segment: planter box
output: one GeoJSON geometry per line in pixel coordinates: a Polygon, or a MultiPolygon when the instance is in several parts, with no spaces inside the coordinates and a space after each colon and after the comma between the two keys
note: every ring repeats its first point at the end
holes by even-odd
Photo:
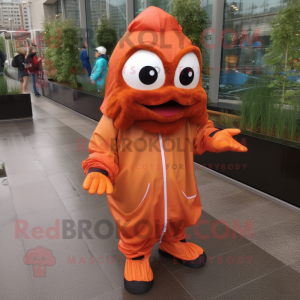
{"type": "Polygon", "coordinates": [[[207,152],[200,156],[195,156],[195,161],[200,164],[238,181],[275,197],[300,208],[300,195],[299,191],[300,175],[300,145],[296,143],[269,137],[255,133],[243,132],[235,139],[249,148],[247,153],[240,153],[228,152],[216,154],[207,152]]]}
{"type": "Polygon", "coordinates": [[[100,108],[102,104],[104,98],[94,95],[73,89],[56,83],[52,81],[47,81],[46,86],[42,88],[43,97],[44,96],[75,111],[92,119],[96,121],[99,121],[102,115],[100,108]]]}
{"type": "Polygon", "coordinates": [[[31,99],[30,94],[19,94],[15,95],[6,95],[0,96],[0,120],[18,119],[23,118],[32,118],[32,112],[31,99]]]}

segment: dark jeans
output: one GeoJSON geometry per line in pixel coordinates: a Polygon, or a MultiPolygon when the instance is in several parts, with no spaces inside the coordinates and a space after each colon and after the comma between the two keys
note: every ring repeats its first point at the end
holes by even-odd
{"type": "Polygon", "coordinates": [[[40,95],[38,91],[37,92],[36,83],[36,74],[32,74],[33,88],[34,92],[36,96],[39,95],[40,95]]]}

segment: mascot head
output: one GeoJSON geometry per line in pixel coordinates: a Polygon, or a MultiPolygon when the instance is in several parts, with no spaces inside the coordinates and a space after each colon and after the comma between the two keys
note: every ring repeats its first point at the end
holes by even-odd
{"type": "Polygon", "coordinates": [[[113,119],[116,128],[124,130],[133,124],[150,133],[160,133],[164,135],[170,135],[178,131],[187,119],[194,123],[201,125],[206,123],[207,119],[206,105],[207,97],[202,85],[201,71],[202,65],[202,60],[199,48],[192,45],[191,41],[183,34],[182,29],[174,17],[155,7],[150,7],[145,10],[129,25],[128,30],[117,45],[110,59],[106,87],[105,98],[101,110],[104,114],[113,119]]]}

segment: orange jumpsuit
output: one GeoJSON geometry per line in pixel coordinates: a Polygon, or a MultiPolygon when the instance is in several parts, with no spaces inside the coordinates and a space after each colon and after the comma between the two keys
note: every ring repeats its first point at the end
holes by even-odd
{"type": "Polygon", "coordinates": [[[133,125],[126,130],[119,130],[113,125],[113,120],[103,115],[92,137],[89,147],[90,157],[82,163],[86,174],[90,168],[99,168],[107,171],[109,179],[113,182],[114,189],[112,194],[107,196],[108,201],[111,212],[118,226],[118,231],[120,238],[119,249],[126,257],[131,258],[148,254],[157,241],[178,241],[185,238],[185,228],[194,225],[201,215],[201,204],[194,173],[194,154],[201,154],[208,149],[206,142],[210,133],[216,130],[210,120],[205,126],[199,126],[191,123],[187,120],[178,132],[170,136],[165,137],[158,134],[151,134],[133,125]]]}
{"type": "MultiPolygon", "coordinates": [[[[176,19],[158,8],[149,7],[136,18],[130,25],[127,32],[117,45],[110,59],[106,87],[105,97],[101,110],[104,114],[94,132],[89,146],[90,156],[82,163],[86,175],[91,167],[107,171],[109,180],[113,183],[113,192],[111,185],[107,197],[111,212],[117,224],[120,239],[119,249],[127,257],[125,269],[125,279],[129,281],[151,281],[153,277],[148,261],[151,249],[157,241],[161,242],[160,249],[183,260],[193,260],[202,255],[203,249],[191,243],[180,243],[185,237],[185,228],[194,225],[201,215],[201,204],[194,173],[194,154],[201,154],[206,151],[216,152],[227,151],[246,151],[246,148],[240,145],[232,138],[239,130],[223,130],[212,137],[208,136],[216,130],[207,115],[206,106],[207,97],[202,85],[201,74],[202,60],[200,52],[184,34],[176,19]],[[162,73],[165,79],[155,88],[151,88],[151,83],[146,87],[140,88],[137,70],[142,66],[153,66],[149,74],[153,76],[156,67],[158,81],[162,73]],[[161,105],[173,101],[181,105],[181,111],[171,116],[164,116],[151,110],[151,106],[161,105]],[[189,76],[200,76],[197,85],[190,88],[183,80],[182,86],[177,84],[181,74],[181,67],[189,70],[189,76]],[[133,64],[126,67],[126,63],[139,50],[146,50],[153,53],[142,60],[136,59],[133,64]],[[135,259],[144,255],[146,261],[144,271],[135,259]],[[191,64],[183,59],[190,53],[196,58],[191,64]],[[155,63],[151,63],[152,55],[156,55],[155,63]],[[130,76],[136,76],[132,82],[130,76]]],[[[84,188],[90,189],[91,178],[87,176],[84,188]]],[[[90,192],[95,192],[95,184],[90,192]]]]}

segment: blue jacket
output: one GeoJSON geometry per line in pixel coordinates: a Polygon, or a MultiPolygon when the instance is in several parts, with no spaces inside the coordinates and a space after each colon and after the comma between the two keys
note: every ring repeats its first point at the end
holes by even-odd
{"type": "Polygon", "coordinates": [[[89,78],[91,75],[91,67],[88,55],[86,50],[84,49],[82,49],[80,55],[80,59],[82,63],[84,68],[87,70],[89,78]]]}
{"type": "Polygon", "coordinates": [[[91,80],[96,81],[98,89],[101,88],[102,88],[105,83],[106,76],[108,71],[108,56],[106,55],[102,55],[102,56],[97,58],[94,65],[91,76],[91,80]]]}

